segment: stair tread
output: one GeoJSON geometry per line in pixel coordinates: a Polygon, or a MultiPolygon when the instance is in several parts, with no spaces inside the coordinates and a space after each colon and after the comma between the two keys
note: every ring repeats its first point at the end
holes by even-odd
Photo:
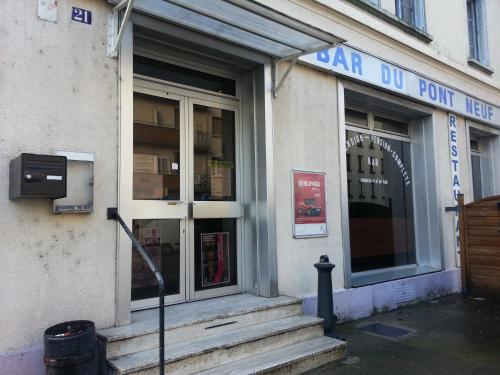
{"type": "MultiPolygon", "coordinates": [[[[187,304],[179,304],[165,307],[165,329],[172,329],[199,323],[207,322],[219,319],[223,319],[268,309],[301,303],[300,299],[292,297],[282,296],[271,298],[259,297],[246,294],[241,294],[209,300],[198,301],[187,304]]],[[[158,332],[158,309],[151,309],[133,313],[133,321],[128,325],[109,328],[98,331],[98,335],[107,342],[117,341],[137,336],[158,332]]]]}
{"type": "Polygon", "coordinates": [[[228,363],[221,366],[195,373],[198,375],[233,375],[258,374],[266,370],[270,370],[282,367],[299,361],[310,356],[321,354],[328,351],[342,348],[346,346],[346,342],[325,336],[316,338],[287,346],[251,357],[228,363]]]}
{"type": "MultiPolygon", "coordinates": [[[[165,346],[165,363],[174,362],[186,358],[206,353],[218,349],[222,349],[231,347],[267,337],[323,323],[321,318],[303,315],[289,317],[266,322],[255,325],[221,333],[215,335],[178,343],[171,344],[165,346]]],[[[157,366],[159,362],[158,353],[158,348],[148,350],[108,359],[110,365],[123,374],[152,367],[157,366]]]]}

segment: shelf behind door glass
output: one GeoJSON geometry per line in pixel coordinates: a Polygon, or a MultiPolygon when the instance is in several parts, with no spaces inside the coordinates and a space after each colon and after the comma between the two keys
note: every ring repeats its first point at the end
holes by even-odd
{"type": "Polygon", "coordinates": [[[235,201],[236,197],[235,180],[235,112],[201,105],[193,105],[193,119],[194,125],[193,134],[194,164],[194,200],[199,201],[235,201]]]}
{"type": "Polygon", "coordinates": [[[134,93],[134,122],[133,189],[133,199],[140,200],[180,200],[180,146],[179,101],[172,100],[134,93]]]}

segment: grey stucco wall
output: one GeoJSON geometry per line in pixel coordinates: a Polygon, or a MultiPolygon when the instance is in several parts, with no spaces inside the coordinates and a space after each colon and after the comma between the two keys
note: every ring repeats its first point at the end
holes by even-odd
{"type": "Polygon", "coordinates": [[[106,220],[106,207],[117,205],[117,141],[118,137],[117,60],[106,57],[107,18],[110,8],[103,0],[91,0],[59,1],[57,24],[44,21],[37,18],[37,1],[25,1],[8,0],[2,2],[2,15],[0,22],[0,153],[0,368],[6,369],[12,361],[12,353],[25,350],[28,354],[43,343],[43,330],[53,324],[72,319],[91,319],[99,327],[114,325],[115,290],[116,225],[106,220]],[[53,215],[51,201],[42,199],[8,200],[9,173],[9,161],[23,152],[52,154],[57,150],[95,152],[94,210],[93,214],[53,215]],[[71,6],[78,6],[92,11],[92,25],[71,21],[71,6]]]}
{"type": "MultiPolygon", "coordinates": [[[[302,295],[317,293],[317,273],[313,265],[323,253],[329,255],[331,262],[337,265],[333,272],[334,287],[344,287],[344,276],[340,206],[340,194],[337,104],[337,86],[335,77],[303,66],[296,66],[285,81],[273,103],[276,222],[278,277],[279,294],[302,295]],[[305,239],[294,239],[292,235],[292,192],[291,169],[318,171],[326,172],[328,237],[305,239]]],[[[281,70],[287,68],[283,63],[281,70]]]]}

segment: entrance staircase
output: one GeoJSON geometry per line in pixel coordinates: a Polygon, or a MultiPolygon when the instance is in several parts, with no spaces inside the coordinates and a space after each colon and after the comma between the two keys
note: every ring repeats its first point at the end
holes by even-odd
{"type": "MultiPolygon", "coordinates": [[[[243,294],[165,307],[165,374],[172,374],[240,375],[251,374],[299,374],[345,356],[346,343],[323,335],[322,319],[304,315],[300,299],[282,296],[274,298],[267,298],[243,294]]],[[[101,330],[98,334],[100,340],[104,341],[109,374],[157,375],[159,371],[158,338],[158,309],[133,312],[131,325],[101,330]]]]}

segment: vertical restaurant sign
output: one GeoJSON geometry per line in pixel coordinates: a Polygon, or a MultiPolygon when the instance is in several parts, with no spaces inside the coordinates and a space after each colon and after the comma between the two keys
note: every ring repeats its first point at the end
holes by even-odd
{"type": "MultiPolygon", "coordinates": [[[[457,129],[457,119],[455,115],[450,113],[449,116],[449,135],[450,153],[452,181],[453,201],[454,206],[458,206],[458,195],[460,192],[459,158],[458,148],[457,129]]],[[[460,250],[459,221],[459,214],[456,210],[454,218],[454,244],[457,255],[460,250]]],[[[459,259],[458,255],[456,259],[459,259]]]]}
{"type": "Polygon", "coordinates": [[[326,205],[325,173],[298,171],[292,171],[293,181],[293,215],[294,219],[293,228],[293,235],[295,238],[318,237],[327,236],[326,205]]]}
{"type": "Polygon", "coordinates": [[[202,265],[201,269],[202,275],[202,287],[206,287],[229,283],[230,281],[230,270],[229,247],[229,232],[218,232],[216,233],[205,233],[201,234],[201,255],[202,265]]]}

